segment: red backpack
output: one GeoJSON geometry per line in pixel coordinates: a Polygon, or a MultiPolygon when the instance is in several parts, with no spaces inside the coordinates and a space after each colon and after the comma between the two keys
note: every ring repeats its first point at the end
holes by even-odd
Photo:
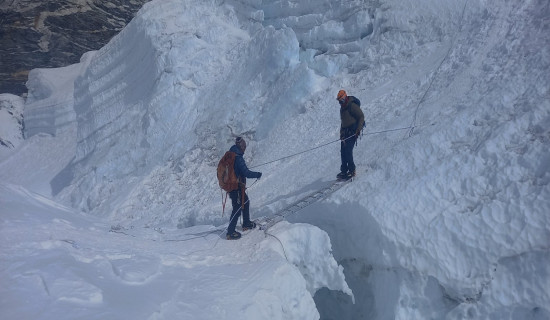
{"type": "Polygon", "coordinates": [[[227,151],[221,159],[218,164],[217,171],[217,176],[220,187],[227,192],[230,192],[239,188],[239,181],[235,173],[234,169],[234,165],[236,153],[231,151],[227,151]]]}
{"type": "MultiPolygon", "coordinates": [[[[227,194],[239,188],[239,181],[235,173],[234,169],[234,165],[236,153],[231,151],[227,151],[221,159],[218,164],[217,171],[217,176],[220,188],[226,191],[226,196],[224,201],[222,193],[222,216],[225,210],[225,206],[227,199],[227,194]]],[[[243,202],[244,200],[244,191],[243,193],[243,202]]],[[[244,202],[243,207],[244,209],[244,202]]]]}

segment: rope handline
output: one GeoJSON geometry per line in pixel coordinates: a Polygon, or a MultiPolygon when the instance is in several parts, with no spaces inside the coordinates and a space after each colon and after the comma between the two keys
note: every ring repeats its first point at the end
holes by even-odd
{"type": "Polygon", "coordinates": [[[468,0],[465,0],[464,3],[458,25],[458,32],[454,35],[452,39],[449,47],[444,57],[436,68],[428,86],[428,87],[423,94],[416,107],[413,118],[408,135],[410,137],[412,136],[415,125],[417,118],[417,114],[419,110],[420,106],[424,101],[433,84],[435,79],[438,75],[443,64],[448,58],[450,53],[453,48],[456,39],[458,35],[462,30],[462,23],[464,16],[465,11],[468,0]]]}
{"type": "MultiPolygon", "coordinates": [[[[255,168],[269,164],[286,159],[302,154],[315,150],[320,148],[337,142],[341,140],[335,140],[330,142],[311,148],[294,154],[293,154],[277,159],[264,163],[250,167],[251,168],[255,168]]],[[[350,137],[345,140],[352,138],[350,137]]]]}
{"type": "Polygon", "coordinates": [[[389,129],[380,131],[364,133],[364,135],[371,135],[383,133],[397,131],[409,129],[416,127],[418,126],[407,126],[409,127],[404,127],[392,129],[389,129]]]}
{"type": "Polygon", "coordinates": [[[286,251],[282,242],[279,238],[272,234],[267,232],[267,229],[264,233],[267,235],[268,235],[275,238],[280,244],[282,248],[283,252],[284,255],[286,260],[289,262],[286,252],[286,251]]]}
{"type": "MultiPolygon", "coordinates": [[[[317,149],[324,147],[337,142],[344,141],[345,141],[354,137],[354,135],[351,136],[345,139],[341,140],[340,139],[332,141],[326,143],[306,150],[293,154],[277,159],[268,162],[253,166],[249,167],[252,169],[283,160],[300,155],[306,153],[310,152],[317,149]]],[[[363,133],[362,135],[371,135],[383,133],[403,130],[412,129],[420,126],[411,125],[411,126],[399,128],[389,129],[380,131],[363,133]]]]}

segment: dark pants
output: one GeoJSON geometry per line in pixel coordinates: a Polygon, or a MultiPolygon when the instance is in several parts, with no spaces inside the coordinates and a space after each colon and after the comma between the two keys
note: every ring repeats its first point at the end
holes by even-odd
{"type": "Polygon", "coordinates": [[[341,166],[340,170],[344,173],[351,172],[355,171],[356,167],[353,158],[353,148],[354,148],[357,137],[353,136],[345,141],[341,142],[341,166]]]}
{"type": "Polygon", "coordinates": [[[250,219],[249,210],[250,204],[248,196],[245,191],[244,196],[244,210],[242,207],[242,192],[244,192],[240,189],[232,191],[229,193],[232,203],[232,211],[230,221],[227,231],[228,235],[229,234],[234,232],[238,221],[242,212],[243,218],[243,224],[250,224],[250,219]]]}

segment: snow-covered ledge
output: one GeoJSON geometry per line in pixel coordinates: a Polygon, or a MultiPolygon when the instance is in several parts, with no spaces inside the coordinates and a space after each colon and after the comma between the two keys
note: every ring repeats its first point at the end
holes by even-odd
{"type": "Polygon", "coordinates": [[[67,319],[69,310],[72,318],[89,318],[102,314],[107,319],[131,318],[136,319],[230,319],[236,316],[241,319],[320,319],[312,296],[318,288],[324,287],[345,292],[353,297],[352,293],[345,281],[342,267],[338,265],[332,255],[330,240],[326,232],[307,224],[290,224],[284,221],[268,230],[269,235],[258,229],[246,232],[239,241],[224,240],[225,230],[206,225],[183,229],[134,228],[128,229],[113,227],[93,217],[78,214],[20,186],[1,183],[0,187],[1,217],[2,215],[0,250],[4,267],[0,272],[0,282],[8,285],[0,287],[0,294],[10,306],[3,311],[6,318],[38,318],[67,319]]]}

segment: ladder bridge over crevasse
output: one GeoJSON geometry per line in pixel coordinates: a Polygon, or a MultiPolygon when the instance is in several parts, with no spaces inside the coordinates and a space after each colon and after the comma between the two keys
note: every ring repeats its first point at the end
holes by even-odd
{"type": "Polygon", "coordinates": [[[346,184],[352,181],[352,179],[343,181],[337,180],[335,181],[325,187],[318,190],[304,197],[289,205],[277,213],[269,217],[261,217],[256,220],[256,222],[259,226],[259,229],[266,232],[275,224],[284,220],[288,217],[305,208],[319,201],[324,199],[335,192],[341,188],[346,184]]]}
{"type": "MultiPolygon", "coordinates": [[[[205,238],[216,233],[218,238],[223,238],[223,234],[227,230],[227,226],[215,228],[197,232],[185,232],[183,233],[179,230],[170,232],[157,228],[134,228],[133,226],[127,227],[117,225],[111,227],[110,232],[122,234],[133,237],[146,238],[155,241],[176,242],[187,241],[199,238],[205,238]]],[[[345,181],[334,181],[323,187],[299,199],[273,215],[260,217],[255,220],[260,230],[264,231],[268,235],[268,231],[272,226],[303,209],[313,204],[326,198],[341,188],[353,179],[345,181]]]]}

